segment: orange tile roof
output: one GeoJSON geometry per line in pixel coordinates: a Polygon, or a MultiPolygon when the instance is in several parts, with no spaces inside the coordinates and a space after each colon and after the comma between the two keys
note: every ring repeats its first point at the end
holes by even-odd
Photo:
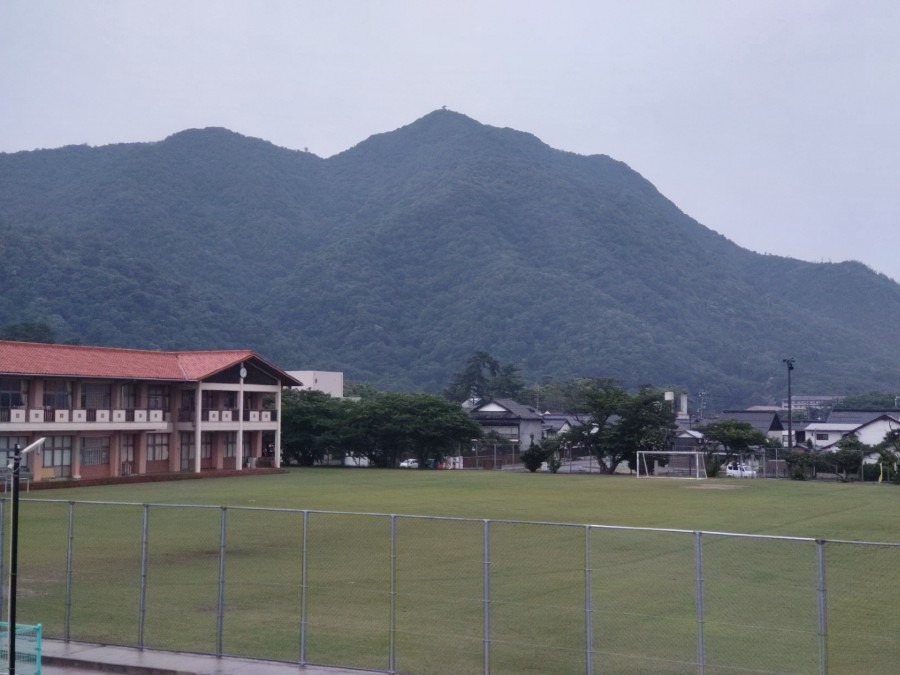
{"type": "Polygon", "coordinates": [[[286,384],[292,384],[295,379],[248,350],[171,352],[69,345],[0,341],[0,374],[11,375],[112,378],[117,379],[145,379],[196,382],[244,361],[253,360],[276,372],[286,384]]]}

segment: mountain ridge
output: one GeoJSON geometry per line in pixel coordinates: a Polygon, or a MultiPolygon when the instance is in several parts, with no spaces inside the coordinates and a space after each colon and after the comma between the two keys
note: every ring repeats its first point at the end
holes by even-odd
{"type": "Polygon", "coordinates": [[[0,270],[2,322],[46,320],[60,337],[94,344],[157,348],[251,347],[286,368],[344,369],[348,378],[391,388],[441,389],[466,356],[479,349],[520,366],[529,381],[584,375],[611,376],[630,386],[645,383],[708,391],[725,405],[781,398],[782,357],[795,357],[811,393],[849,393],[893,386],[900,372],[887,342],[900,325],[900,286],[858,263],[811,263],[747,251],[684,213],[635,170],[606,155],[583,156],[551,148],[529,133],[484,125],[460,113],[438,110],[394,131],[378,134],[326,159],[219,128],[184,130],[157,142],[0,154],[0,252],[15,263],[0,270]]]}

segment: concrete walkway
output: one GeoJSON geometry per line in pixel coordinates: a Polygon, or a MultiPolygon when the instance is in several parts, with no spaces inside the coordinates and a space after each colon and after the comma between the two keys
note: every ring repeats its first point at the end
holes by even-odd
{"type": "Polygon", "coordinates": [[[164,651],[132,648],[77,642],[69,642],[43,639],[42,644],[42,670],[48,675],[78,672],[111,672],[144,675],[370,675],[376,671],[347,669],[308,665],[304,666],[278,662],[164,651]]]}

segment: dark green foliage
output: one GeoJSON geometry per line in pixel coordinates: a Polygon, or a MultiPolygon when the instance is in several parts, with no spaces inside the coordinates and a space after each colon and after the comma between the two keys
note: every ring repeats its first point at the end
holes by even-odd
{"type": "Polygon", "coordinates": [[[284,393],[282,400],[282,444],[284,461],[290,464],[295,463],[304,466],[311,466],[322,460],[325,455],[339,452],[345,421],[347,403],[317,391],[301,391],[289,390],[284,393]]]}
{"type": "Polygon", "coordinates": [[[706,444],[710,446],[709,451],[723,451],[727,459],[748,451],[752,448],[767,446],[769,440],[765,433],[755,430],[750,423],[729,419],[723,419],[709,424],[702,430],[706,444]]]}
{"type": "Polygon", "coordinates": [[[897,398],[897,394],[882,392],[867,392],[856,395],[843,398],[836,407],[842,409],[865,410],[881,411],[895,409],[897,398]]]}
{"type": "Polygon", "coordinates": [[[732,459],[736,455],[748,452],[751,448],[768,447],[770,439],[763,433],[756,430],[749,423],[730,419],[723,419],[707,425],[702,431],[704,435],[704,450],[706,461],[707,476],[711,478],[718,476],[722,466],[732,459]]]}
{"type": "Polygon", "coordinates": [[[56,342],[53,330],[46,324],[42,322],[25,322],[17,324],[9,325],[0,329],[0,340],[6,340],[26,342],[45,343],[51,344],[56,342]]]}
{"type": "Polygon", "coordinates": [[[796,356],[795,391],[839,394],[892,389],[900,377],[894,342],[900,331],[900,286],[858,263],[816,264],[746,251],[685,215],[636,172],[607,156],[584,157],[554,150],[528,134],[485,126],[450,111],[436,111],[401,129],[373,137],[328,160],[217,129],[184,131],[158,143],[0,154],[0,316],[6,324],[44,322],[60,340],[77,339],[86,344],[158,349],[251,348],[285,368],[342,369],[349,380],[371,383],[381,389],[439,391],[469,354],[485,349],[531,384],[552,377],[605,376],[632,389],[647,381],[707,391],[716,408],[783,397],[782,357],[796,356]]]}
{"type": "Polygon", "coordinates": [[[462,370],[455,374],[444,395],[452,401],[462,402],[469,399],[474,400],[485,398],[502,398],[517,399],[524,389],[524,383],[518,368],[511,364],[501,364],[485,351],[477,351],[467,359],[462,370]]]}
{"type": "Polygon", "coordinates": [[[520,457],[523,464],[528,471],[533,473],[539,470],[548,457],[548,452],[542,447],[538,445],[533,445],[521,452],[520,457]]]}
{"type": "Polygon", "coordinates": [[[633,469],[636,465],[636,451],[641,450],[650,451],[667,449],[670,443],[670,436],[675,427],[675,414],[670,404],[665,401],[663,392],[645,385],[633,394],[609,380],[579,380],[571,389],[573,412],[583,413],[585,422],[574,427],[562,436],[562,441],[596,456],[601,472],[613,474],[622,462],[627,462],[633,469]]]}
{"type": "Polygon", "coordinates": [[[374,466],[395,467],[403,456],[417,457],[420,469],[440,461],[445,455],[458,453],[461,446],[470,444],[471,439],[481,437],[481,428],[459,406],[437,395],[388,392],[366,397],[357,402],[346,402],[346,415],[340,442],[344,451],[355,456],[367,458],[374,466]]]}

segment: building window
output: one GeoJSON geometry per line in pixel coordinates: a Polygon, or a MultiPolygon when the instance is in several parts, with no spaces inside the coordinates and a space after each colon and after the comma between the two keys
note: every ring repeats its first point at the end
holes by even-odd
{"type": "Polygon", "coordinates": [[[109,465],[109,437],[101,437],[99,438],[83,438],[81,452],[81,464],[86,466],[109,465]]]}
{"type": "Polygon", "coordinates": [[[129,474],[134,472],[135,468],[135,453],[136,439],[134,434],[125,434],[120,437],[120,461],[122,465],[123,474],[129,474]]]}
{"type": "Polygon", "coordinates": [[[52,436],[47,438],[43,447],[42,460],[44,468],[52,468],[54,472],[54,477],[71,477],[72,448],[72,436],[52,436]]]}
{"type": "Polygon", "coordinates": [[[826,441],[829,439],[829,435],[830,434],[826,433],[817,432],[816,435],[816,440],[819,441],[826,441]]]}
{"type": "Polygon", "coordinates": [[[223,394],[223,410],[234,410],[237,408],[236,399],[236,393],[231,391],[224,391],[223,394]]]}
{"type": "Polygon", "coordinates": [[[0,409],[23,408],[27,399],[28,385],[28,381],[20,378],[0,378],[0,409]]]}
{"type": "Polygon", "coordinates": [[[87,410],[108,410],[111,406],[111,386],[108,384],[86,383],[81,386],[81,408],[87,410]]]}
{"type": "Polygon", "coordinates": [[[169,456],[169,434],[147,434],[147,461],[157,461],[168,460],[169,456]]]}
{"type": "Polygon", "coordinates": [[[204,411],[212,410],[216,410],[216,392],[212,391],[205,391],[205,390],[201,392],[201,406],[204,411]]]}
{"type": "Polygon", "coordinates": [[[208,432],[201,432],[201,459],[211,459],[212,455],[212,434],[208,432]]]}
{"type": "Polygon", "coordinates": [[[182,460],[193,459],[195,455],[194,440],[194,434],[189,432],[183,432],[180,434],[181,454],[182,460]]]}
{"type": "Polygon", "coordinates": [[[134,410],[136,407],[136,387],[134,383],[124,383],[121,388],[121,405],[123,409],[130,410],[134,410]]]}
{"type": "Polygon", "coordinates": [[[224,457],[229,458],[234,458],[236,455],[236,432],[226,432],[224,440],[224,457]]]}
{"type": "Polygon", "coordinates": [[[148,387],[148,408],[154,410],[169,410],[169,392],[168,387],[159,385],[152,385],[148,387]]]}
{"type": "Polygon", "coordinates": [[[29,445],[27,437],[4,436],[0,438],[0,466],[5,467],[9,466],[15,451],[15,447],[18,443],[20,450],[22,450],[29,445]]]}
{"type": "Polygon", "coordinates": [[[58,409],[66,410],[71,409],[72,395],[72,387],[71,382],[59,380],[47,380],[44,385],[43,404],[45,408],[58,409]]]}

